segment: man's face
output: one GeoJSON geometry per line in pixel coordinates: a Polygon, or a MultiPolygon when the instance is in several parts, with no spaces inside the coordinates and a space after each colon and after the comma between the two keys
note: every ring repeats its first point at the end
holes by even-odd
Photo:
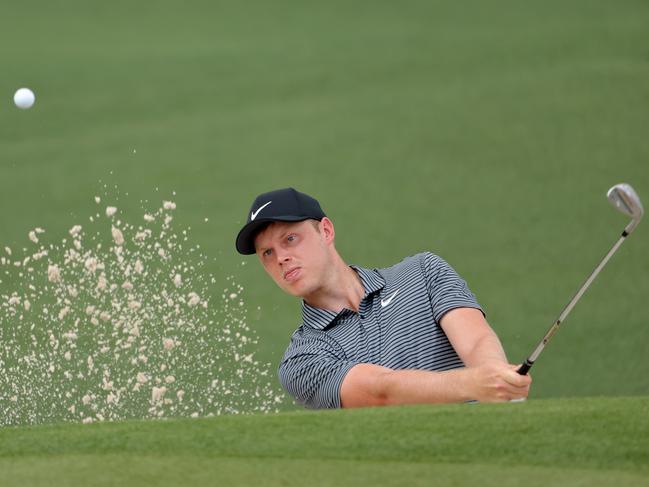
{"type": "Polygon", "coordinates": [[[254,237],[256,252],[265,270],[284,291],[295,296],[306,297],[316,292],[322,285],[330,258],[330,246],[333,241],[333,227],[330,220],[324,217],[323,221],[307,220],[300,222],[273,222],[254,237]]]}

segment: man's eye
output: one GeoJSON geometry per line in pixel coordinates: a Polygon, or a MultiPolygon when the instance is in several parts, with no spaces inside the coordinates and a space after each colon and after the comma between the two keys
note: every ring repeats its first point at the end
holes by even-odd
{"type": "Polygon", "coordinates": [[[272,251],[269,249],[268,249],[263,252],[264,257],[265,256],[267,256],[271,255],[272,251]]]}
{"type": "Polygon", "coordinates": [[[294,235],[289,235],[287,238],[288,241],[291,242],[295,240],[296,238],[296,236],[294,235]]]}

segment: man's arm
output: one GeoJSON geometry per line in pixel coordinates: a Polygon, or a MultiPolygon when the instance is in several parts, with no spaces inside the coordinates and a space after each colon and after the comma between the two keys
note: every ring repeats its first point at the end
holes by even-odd
{"type": "Polygon", "coordinates": [[[472,308],[456,308],[445,314],[440,320],[440,324],[454,349],[467,367],[471,367],[493,361],[507,364],[507,358],[500,342],[496,334],[489,325],[480,310],[472,308]]]}
{"type": "Polygon", "coordinates": [[[483,402],[502,402],[527,397],[531,380],[529,376],[522,376],[516,373],[517,366],[489,362],[479,366],[442,372],[435,372],[420,370],[395,370],[372,364],[359,364],[350,369],[341,386],[341,407],[359,407],[427,403],[448,403],[475,400],[483,402]]]}
{"type": "Polygon", "coordinates": [[[530,376],[522,376],[516,373],[517,366],[508,364],[499,340],[479,310],[470,308],[457,308],[445,314],[441,320],[441,325],[455,349],[467,368],[443,372],[434,372],[418,370],[395,370],[372,364],[358,364],[348,372],[341,386],[341,407],[357,407],[405,404],[462,402],[468,400],[478,400],[482,402],[496,402],[527,397],[531,380],[530,376]]]}

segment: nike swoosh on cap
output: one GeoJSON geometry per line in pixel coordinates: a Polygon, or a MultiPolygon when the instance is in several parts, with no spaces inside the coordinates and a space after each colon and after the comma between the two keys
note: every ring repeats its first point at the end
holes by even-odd
{"type": "Polygon", "coordinates": [[[260,207],[255,211],[254,210],[251,214],[251,221],[255,220],[255,219],[261,210],[273,202],[271,200],[260,207]]]}
{"type": "Polygon", "coordinates": [[[396,290],[387,300],[382,299],[381,302],[381,306],[384,307],[390,304],[393,299],[397,294],[399,291],[400,290],[396,290]]]}

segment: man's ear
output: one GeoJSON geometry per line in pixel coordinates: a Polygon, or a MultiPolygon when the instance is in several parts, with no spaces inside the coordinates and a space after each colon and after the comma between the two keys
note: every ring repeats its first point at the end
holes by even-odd
{"type": "Polygon", "coordinates": [[[334,241],[335,233],[333,222],[327,217],[323,217],[320,223],[321,231],[326,242],[330,243],[334,241]]]}

